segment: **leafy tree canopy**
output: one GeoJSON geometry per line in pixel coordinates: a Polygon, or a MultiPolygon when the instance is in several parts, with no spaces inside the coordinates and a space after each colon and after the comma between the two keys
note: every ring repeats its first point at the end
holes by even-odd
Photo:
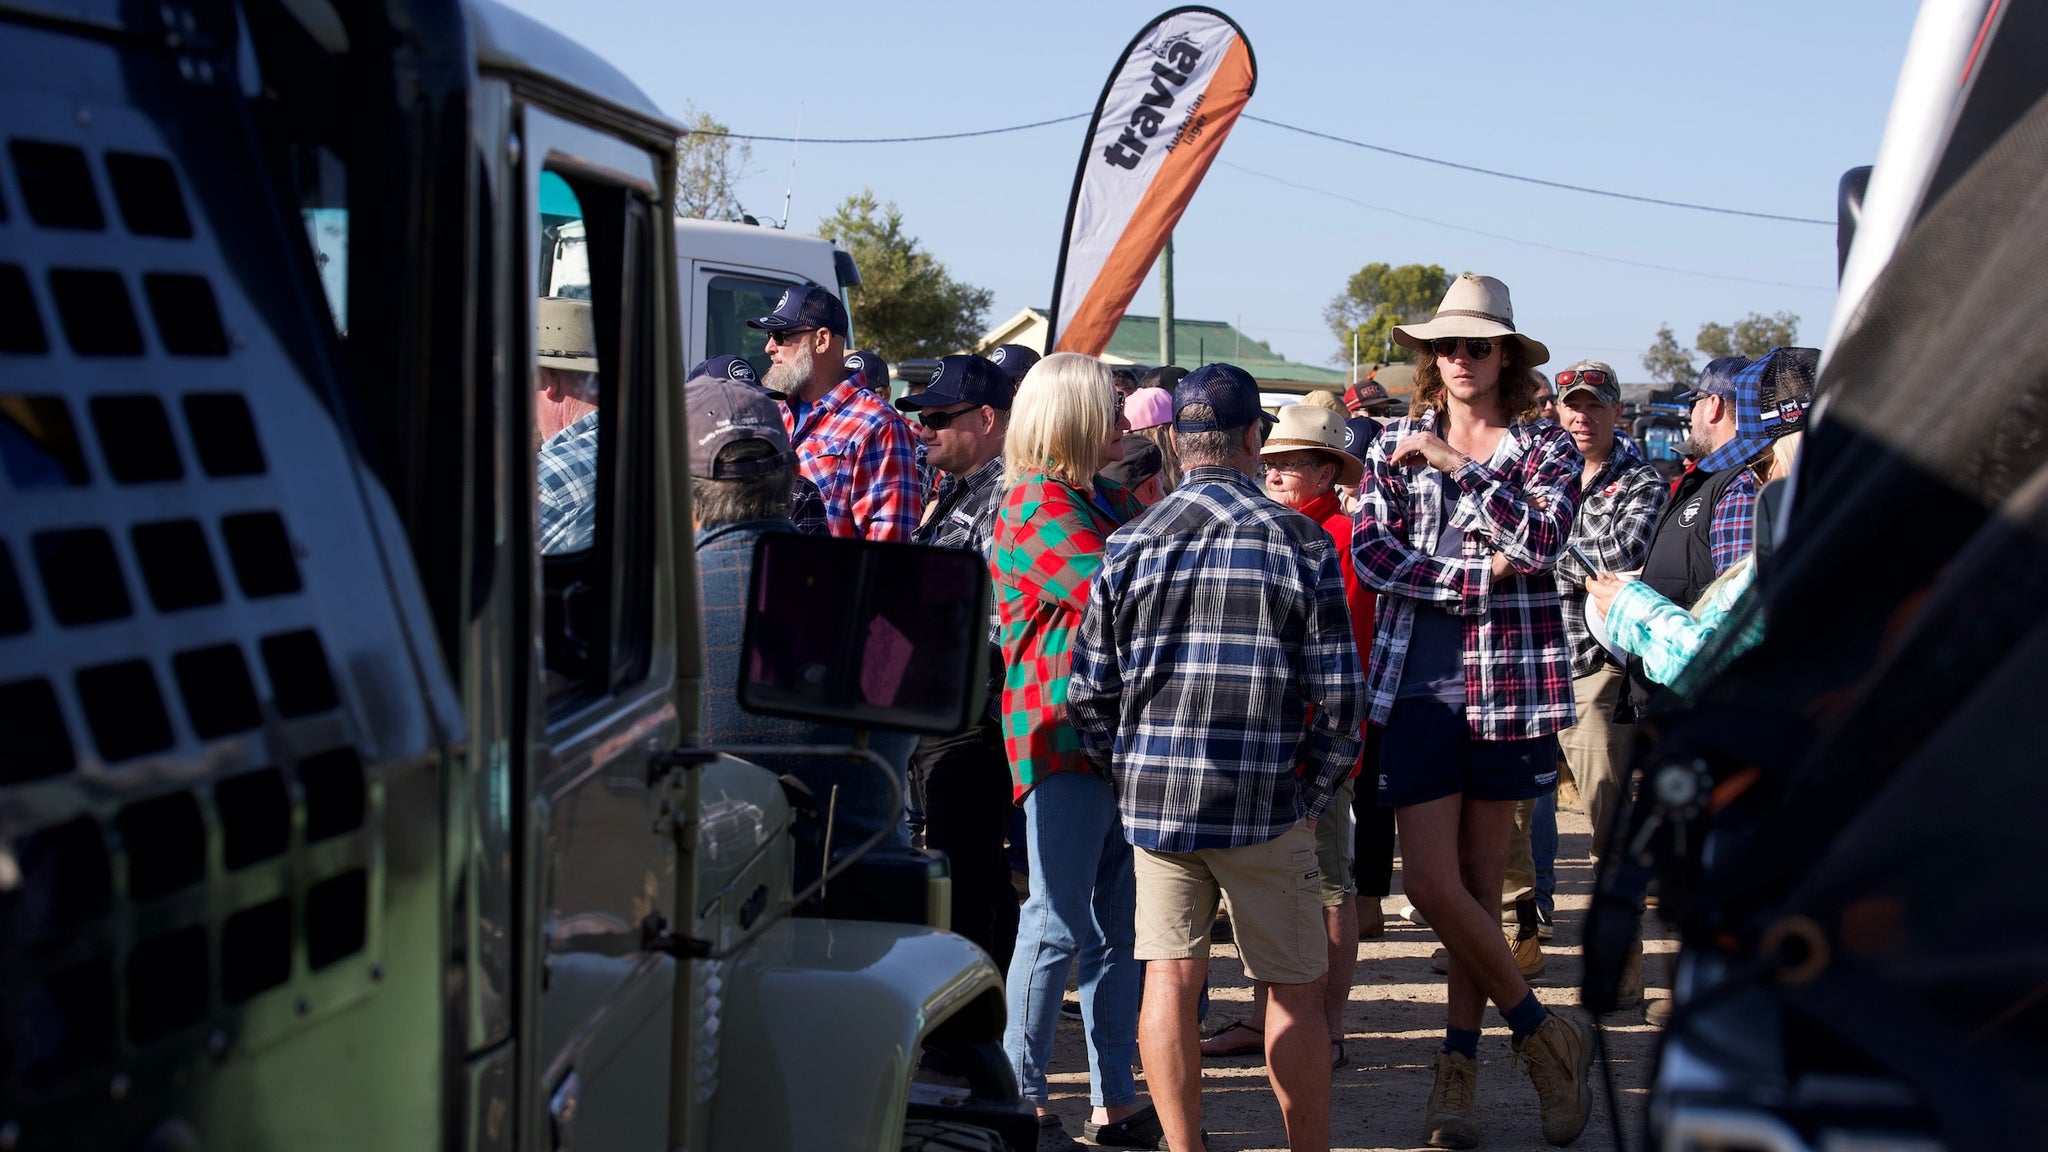
{"type": "Polygon", "coordinates": [[[879,204],[870,188],[849,197],[819,225],[819,235],[833,240],[854,257],[863,280],[851,293],[859,345],[873,348],[890,360],[943,355],[974,347],[983,335],[993,295],[989,290],[951,279],[942,263],[904,232],[902,214],[895,203],[879,204]]]}

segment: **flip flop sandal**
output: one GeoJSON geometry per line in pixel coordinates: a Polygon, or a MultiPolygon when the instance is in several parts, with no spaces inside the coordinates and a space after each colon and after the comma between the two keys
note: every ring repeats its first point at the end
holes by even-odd
{"type": "Polygon", "coordinates": [[[1163,1149],[1167,1147],[1162,1125],[1154,1106],[1148,1106],[1120,1120],[1100,1125],[1090,1122],[1084,1124],[1084,1138],[1099,1147],[1146,1149],[1163,1149]]]}
{"type": "Polygon", "coordinates": [[[1228,1024],[1209,1035],[1202,1043],[1202,1056],[1230,1057],[1265,1053],[1263,1032],[1240,1020],[1228,1024]],[[1225,1041],[1222,1045],[1211,1047],[1218,1040],[1225,1041]],[[1242,1033],[1244,1037],[1232,1037],[1233,1033],[1242,1033]]]}

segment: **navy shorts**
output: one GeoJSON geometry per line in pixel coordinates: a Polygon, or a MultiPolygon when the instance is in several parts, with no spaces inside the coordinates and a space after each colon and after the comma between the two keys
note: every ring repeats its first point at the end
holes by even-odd
{"type": "Polygon", "coordinates": [[[1380,803],[1396,808],[1421,804],[1453,795],[1488,801],[1521,801],[1547,794],[1556,787],[1560,750],[1554,734],[1525,740],[1489,741],[1472,738],[1461,707],[1430,699],[1417,698],[1396,700],[1380,740],[1379,777],[1380,803]]]}

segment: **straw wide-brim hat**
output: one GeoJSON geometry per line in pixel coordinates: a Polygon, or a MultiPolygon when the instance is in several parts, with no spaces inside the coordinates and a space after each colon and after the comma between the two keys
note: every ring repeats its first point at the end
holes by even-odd
{"type": "Polygon", "coordinates": [[[1391,334],[1395,342],[1412,350],[1424,350],[1432,340],[1444,337],[1475,337],[1515,340],[1521,347],[1525,366],[1535,366],[1547,362],[1551,354],[1545,344],[1516,331],[1508,287],[1496,278],[1465,273],[1453,281],[1431,321],[1420,324],[1395,326],[1391,334]]]}
{"type": "Polygon", "coordinates": [[[598,369],[591,301],[557,297],[542,297],[538,302],[536,329],[536,345],[537,361],[540,366],[595,373],[598,369]]]}
{"type": "Polygon", "coordinates": [[[1325,452],[1338,467],[1336,482],[1348,487],[1357,485],[1363,473],[1363,463],[1346,450],[1347,431],[1344,417],[1327,409],[1311,405],[1295,404],[1280,409],[1278,419],[1260,452],[1262,457],[1297,451],[1325,452]]]}

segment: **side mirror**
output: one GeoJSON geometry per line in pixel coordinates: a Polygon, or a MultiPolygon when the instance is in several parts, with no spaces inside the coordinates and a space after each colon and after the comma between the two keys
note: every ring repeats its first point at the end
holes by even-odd
{"type": "Polygon", "coordinates": [[[749,712],[851,727],[946,735],[964,730],[978,720],[986,700],[989,650],[990,584],[986,561],[976,552],[777,532],[760,537],[756,545],[740,663],[739,704],[749,712]]]}

